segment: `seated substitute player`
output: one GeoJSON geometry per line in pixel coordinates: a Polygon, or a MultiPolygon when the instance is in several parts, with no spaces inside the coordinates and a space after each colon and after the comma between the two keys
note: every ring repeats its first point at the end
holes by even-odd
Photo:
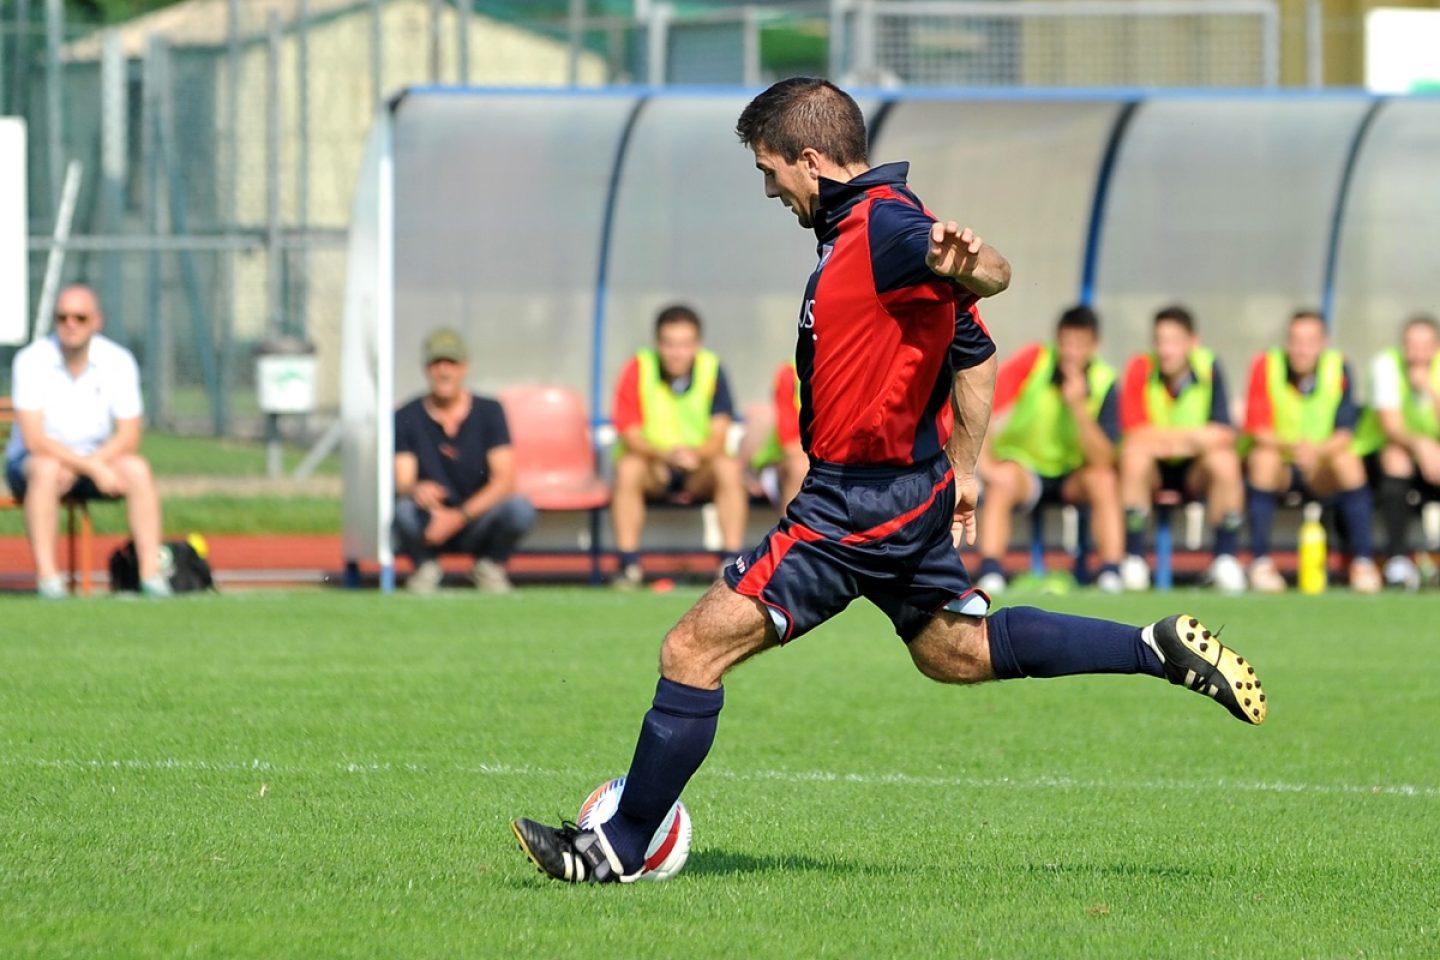
{"type": "Polygon", "coordinates": [[[1401,346],[1378,353],[1371,362],[1371,401],[1357,425],[1357,442],[1367,461],[1367,471],[1374,484],[1386,535],[1385,583],[1412,587],[1419,584],[1420,575],[1411,557],[1410,526],[1418,503],[1440,500],[1440,325],[1434,316],[1419,314],[1408,320],[1402,331],[1401,346]]]}
{"type": "Polygon", "coordinates": [[[1121,390],[1121,421],[1120,490],[1125,513],[1125,553],[1121,576],[1127,590],[1145,590],[1150,586],[1150,571],[1144,556],[1151,506],[1159,490],[1205,501],[1207,517],[1214,530],[1214,555],[1205,580],[1224,593],[1240,593],[1246,589],[1245,573],[1237,557],[1244,490],[1235,432],[1231,424],[1223,369],[1213,353],[1199,344],[1192,315],[1183,306],[1169,306],[1157,312],[1153,324],[1153,352],[1134,356],[1126,367],[1121,390]]]}
{"type": "Polygon", "coordinates": [[[17,352],[13,362],[12,395],[17,420],[6,451],[6,476],[13,495],[22,502],[36,570],[37,594],[46,599],[64,599],[68,592],[57,566],[56,547],[59,504],[67,495],[81,499],[125,498],[129,526],[135,543],[142,593],[159,599],[171,596],[170,586],[161,569],[162,509],[150,465],[139,453],[144,425],[138,366],[130,351],[103,335],[104,319],[96,294],[87,286],[75,285],[63,289],[57,297],[54,332],[17,352]]]}
{"type": "Polygon", "coordinates": [[[500,402],[471,393],[465,386],[469,370],[467,345],[456,331],[442,328],[431,333],[424,342],[425,373],[430,391],[402,406],[395,415],[396,533],[400,548],[416,566],[406,585],[412,593],[429,594],[439,587],[444,574],[437,557],[443,553],[463,553],[474,557],[471,580],[482,593],[506,593],[512,589],[504,564],[535,521],[535,509],[527,499],[515,493],[514,463],[508,426],[500,402]]]}
{"type": "Polygon", "coordinates": [[[1300,310],[1289,321],[1285,347],[1268,350],[1255,358],[1250,373],[1245,427],[1249,483],[1248,508],[1253,556],[1250,581],[1258,592],[1283,592],[1287,586],[1270,557],[1271,537],[1278,498],[1292,488],[1317,498],[1334,499],[1351,548],[1350,585],[1356,592],[1375,593],[1381,588],[1380,574],[1372,558],[1372,503],[1363,463],[1353,444],[1358,412],[1352,397],[1353,378],[1339,351],[1329,348],[1325,321],[1316,310],[1300,310]]]}
{"type": "Polygon", "coordinates": [[[655,347],[642,349],[626,364],[617,385],[612,417],[620,442],[611,509],[620,573],[615,585],[630,590],[644,582],[639,552],[648,501],[669,497],[684,502],[715,501],[725,557],[734,557],[742,548],[748,505],[741,463],[724,448],[735,411],[727,379],[716,354],[701,347],[702,326],[698,313],[685,305],[662,308],[655,320],[655,347]]]}
{"type": "Polygon", "coordinates": [[[1101,566],[1095,585],[1104,592],[1121,591],[1122,520],[1114,459],[1120,434],[1115,370],[1098,357],[1099,319],[1091,308],[1078,305],[1064,312],[1058,320],[1055,345],[1031,344],[1000,366],[995,385],[994,414],[1009,414],[990,433],[979,463],[985,494],[979,518],[980,589],[991,594],[1002,592],[1007,583],[1000,561],[1010,539],[1012,510],[1034,511],[1045,503],[1088,504],[1101,566]]]}
{"type": "Polygon", "coordinates": [[[784,364],[776,371],[772,390],[774,427],[766,441],[751,459],[750,469],[760,477],[760,486],[783,513],[798,492],[809,469],[809,459],[801,443],[799,422],[800,400],[800,382],[793,362],[784,364]],[[773,470],[773,480],[768,478],[773,470]]]}
{"type": "Polygon", "coordinates": [[[853,99],[826,81],[798,78],[776,83],[745,107],[738,124],[740,139],[752,148],[768,197],[779,199],[820,241],[820,260],[809,280],[798,320],[797,369],[802,382],[801,434],[813,466],[789,510],[757,549],[736,561],[664,638],[655,700],[644,721],[616,815],[595,831],[518,819],[512,826],[525,854],[548,876],[573,882],[634,880],[656,827],[710,751],[724,697],[721,679],[736,663],[807,633],[863,595],[887,613],[921,673],[949,683],[1107,672],[1162,676],[1219,700],[1246,723],[1262,723],[1267,709],[1252,668],[1193,618],[1172,616],[1143,628],[1019,607],[987,615],[988,601],[970,584],[956,544],[974,537],[975,468],[990,408],[995,365],[993,343],[978,317],[977,300],[1004,291],[1011,276],[1008,262],[967,227],[933,220],[906,184],[907,163],[868,167],[863,116],[853,99]]]}

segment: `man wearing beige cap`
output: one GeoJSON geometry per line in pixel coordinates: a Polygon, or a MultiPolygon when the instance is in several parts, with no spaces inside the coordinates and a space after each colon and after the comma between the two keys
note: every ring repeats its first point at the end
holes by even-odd
{"type": "Polygon", "coordinates": [[[533,526],[536,511],[526,499],[515,494],[513,455],[503,409],[496,400],[472,394],[465,385],[469,370],[467,345],[456,331],[439,328],[424,339],[423,356],[429,392],[399,408],[395,421],[396,537],[398,550],[411,558],[415,568],[406,584],[411,593],[435,593],[444,575],[437,558],[445,552],[473,555],[472,581],[481,592],[502,593],[512,589],[504,565],[517,543],[533,526]]]}

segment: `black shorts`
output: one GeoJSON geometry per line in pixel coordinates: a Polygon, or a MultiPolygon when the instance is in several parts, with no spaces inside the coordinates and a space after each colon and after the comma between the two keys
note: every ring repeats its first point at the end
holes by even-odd
{"type": "MultiPolygon", "coordinates": [[[[1440,501],[1440,486],[1428,483],[1421,475],[1416,466],[1412,477],[1402,480],[1409,484],[1410,496],[1406,499],[1416,503],[1440,501]]],[[[1377,491],[1384,474],[1380,464],[1380,457],[1378,453],[1371,453],[1364,458],[1368,484],[1377,491]]]]}
{"type": "Polygon", "coordinates": [[[1043,476],[1027,467],[1026,469],[1032,481],[1031,494],[1025,501],[1016,506],[1017,512],[1032,513],[1042,505],[1063,505],[1068,504],[1063,495],[1064,485],[1074,471],[1053,477],[1043,476]]]}
{"type": "Polygon", "coordinates": [[[951,466],[943,455],[915,468],[855,468],[815,462],[783,519],[751,553],[736,560],[724,570],[727,584],[740,595],[755,597],[767,606],[782,644],[795,639],[842,611],[856,597],[866,597],[889,617],[898,635],[908,643],[942,609],[981,617],[988,611],[988,598],[974,588],[950,536],[955,491],[951,466]]]}
{"type": "Polygon", "coordinates": [[[1159,476],[1159,490],[1169,491],[1178,493],[1184,498],[1190,498],[1190,492],[1187,488],[1187,478],[1190,470],[1195,462],[1195,458],[1188,458],[1177,461],[1159,461],[1157,465],[1159,476]]]}

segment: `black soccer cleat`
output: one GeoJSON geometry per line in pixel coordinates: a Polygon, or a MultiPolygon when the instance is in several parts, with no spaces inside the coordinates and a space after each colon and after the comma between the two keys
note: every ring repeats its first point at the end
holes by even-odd
{"type": "Polygon", "coordinates": [[[1238,719],[1254,725],[1263,723],[1267,714],[1266,696],[1253,666],[1219,641],[1217,634],[1204,627],[1197,618],[1186,615],[1174,615],[1143,628],[1144,639],[1160,654],[1166,676],[1170,682],[1211,697],[1224,706],[1238,719]]]}
{"type": "Polygon", "coordinates": [[[512,822],[512,829],[525,855],[543,873],[555,879],[573,883],[590,882],[622,882],[627,879],[622,877],[617,860],[598,831],[580,829],[573,823],[566,821],[557,829],[522,817],[512,822]]]}

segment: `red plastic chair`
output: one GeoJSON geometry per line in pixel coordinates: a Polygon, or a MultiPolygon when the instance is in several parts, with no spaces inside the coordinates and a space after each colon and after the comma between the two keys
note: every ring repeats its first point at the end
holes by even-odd
{"type": "Polygon", "coordinates": [[[517,492],[527,498],[540,511],[587,511],[590,516],[592,583],[600,580],[600,513],[610,502],[610,489],[598,474],[594,444],[584,400],[572,388],[556,386],[526,385],[504,389],[499,397],[507,418],[515,467],[517,492]]]}

